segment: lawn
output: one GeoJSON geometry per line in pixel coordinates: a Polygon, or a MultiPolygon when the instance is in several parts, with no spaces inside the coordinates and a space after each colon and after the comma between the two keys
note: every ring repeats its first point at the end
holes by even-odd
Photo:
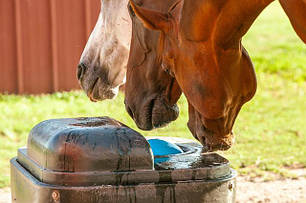
{"type": "MultiPolygon", "coordinates": [[[[253,100],[244,106],[237,119],[234,129],[236,136],[236,142],[232,149],[221,153],[230,160],[233,167],[243,174],[262,175],[267,171],[292,177],[287,170],[288,166],[306,167],[306,72],[306,46],[297,37],[290,26],[289,22],[277,3],[273,3],[270,7],[266,9],[249,32],[243,42],[253,60],[256,69],[258,80],[258,90],[253,100]]],[[[123,122],[145,135],[174,136],[188,138],[193,138],[186,126],[188,117],[186,101],[184,97],[180,98],[179,105],[181,110],[179,118],[167,127],[149,132],[139,131],[124,109],[123,100],[124,95],[120,94],[115,100],[96,103],[90,102],[84,93],[80,91],[66,93],[56,93],[51,95],[29,96],[0,95],[0,188],[9,186],[9,159],[16,155],[17,148],[26,145],[27,134],[36,123],[47,119],[56,118],[86,116],[110,116],[123,122]]]]}

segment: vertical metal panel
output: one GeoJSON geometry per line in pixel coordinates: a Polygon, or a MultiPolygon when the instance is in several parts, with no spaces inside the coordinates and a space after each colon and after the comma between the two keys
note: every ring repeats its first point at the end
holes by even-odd
{"type": "Polygon", "coordinates": [[[0,51],[1,69],[0,76],[0,92],[17,93],[29,93],[33,94],[42,93],[48,93],[60,90],[69,90],[79,88],[76,78],[76,68],[82,51],[89,35],[97,19],[100,8],[100,0],[0,0],[0,51]]]}
{"type": "Polygon", "coordinates": [[[64,0],[53,0],[56,1],[57,21],[57,28],[60,32],[57,32],[57,38],[58,42],[61,46],[57,51],[59,62],[59,70],[60,68],[59,81],[61,90],[68,90],[72,88],[78,88],[78,84],[76,78],[76,67],[78,63],[80,55],[84,46],[86,42],[86,26],[85,22],[86,20],[84,10],[83,8],[84,4],[84,0],[62,1],[64,0]]]}
{"type": "Polygon", "coordinates": [[[100,1],[85,0],[84,13],[85,11],[86,21],[86,37],[87,39],[90,35],[95,25],[98,18],[98,16],[101,6],[100,1]]]}
{"type": "Polygon", "coordinates": [[[52,67],[53,73],[52,71],[53,81],[53,89],[54,91],[58,91],[59,90],[58,71],[58,57],[57,52],[58,48],[57,39],[57,27],[56,8],[56,1],[52,0],[49,0],[50,11],[51,17],[51,38],[52,44],[51,42],[52,48],[52,67]]]}
{"type": "MultiPolygon", "coordinates": [[[[98,18],[98,16],[101,6],[100,0],[96,0],[92,1],[93,0],[86,0],[90,2],[89,5],[89,13],[90,11],[89,16],[90,16],[89,21],[90,19],[89,34],[90,34],[95,25],[98,18]]],[[[89,35],[88,36],[89,38],[89,35]]]]}
{"type": "Polygon", "coordinates": [[[20,6],[20,1],[18,0],[14,0],[15,4],[14,10],[15,12],[15,26],[16,36],[15,34],[16,40],[16,50],[17,68],[17,81],[18,93],[22,93],[24,92],[23,73],[22,69],[23,65],[22,46],[22,34],[21,25],[20,6]]]}
{"type": "Polygon", "coordinates": [[[23,63],[22,68],[24,91],[20,93],[31,93],[52,92],[52,61],[51,48],[50,15],[48,3],[48,0],[18,0],[20,3],[20,8],[19,10],[21,18],[20,21],[22,33],[22,40],[21,44],[22,48],[22,57],[23,63]]]}
{"type": "Polygon", "coordinates": [[[0,68],[0,92],[10,92],[17,93],[18,88],[17,83],[17,67],[16,52],[15,27],[15,23],[14,1],[0,0],[0,59],[1,63],[0,68]]]}
{"type": "Polygon", "coordinates": [[[85,20],[86,26],[86,36],[89,36],[90,34],[90,30],[91,24],[90,26],[91,21],[90,23],[91,19],[91,9],[90,11],[91,7],[90,9],[91,5],[91,1],[89,0],[85,0],[84,9],[85,16],[86,22],[85,20]]]}

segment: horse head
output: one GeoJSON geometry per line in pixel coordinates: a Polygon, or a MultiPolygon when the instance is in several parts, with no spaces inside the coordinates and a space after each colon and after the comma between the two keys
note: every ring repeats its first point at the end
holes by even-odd
{"type": "MultiPolygon", "coordinates": [[[[185,94],[189,105],[189,117],[188,126],[194,136],[198,140],[211,151],[228,149],[233,143],[233,138],[232,128],[236,118],[243,104],[250,100],[256,92],[256,79],[253,67],[250,59],[246,51],[241,44],[240,39],[236,38],[233,26],[237,22],[229,22],[228,16],[223,16],[225,12],[229,12],[227,6],[227,1],[200,0],[196,1],[185,1],[177,1],[172,7],[172,12],[165,12],[158,10],[149,9],[136,5],[132,0],[130,3],[136,15],[143,24],[149,29],[160,31],[160,40],[158,43],[158,49],[157,58],[161,58],[162,65],[158,67],[168,71],[174,76],[184,94],[185,94]]],[[[244,30],[243,26],[239,31],[244,30]]]]}
{"type": "Polygon", "coordinates": [[[126,6],[128,0],[121,1],[123,0],[101,0],[101,10],[95,27],[91,34],[81,57],[77,72],[77,76],[80,84],[92,101],[111,99],[117,95],[119,88],[119,86],[125,83],[126,67],[130,45],[131,31],[131,23],[126,6]]]}
{"type": "MultiPolygon", "coordinates": [[[[131,46],[128,64],[127,65],[127,78],[125,86],[125,103],[126,109],[129,114],[134,120],[138,127],[143,130],[150,130],[154,128],[161,127],[174,120],[178,117],[179,111],[176,103],[182,93],[174,77],[160,68],[161,64],[161,58],[158,54],[160,50],[158,44],[160,40],[160,32],[145,28],[136,16],[131,7],[129,7],[130,15],[132,22],[132,35],[131,46]]],[[[167,11],[174,1],[154,0],[144,0],[137,3],[145,7],[153,9],[158,9],[163,11],[167,11]]]]}

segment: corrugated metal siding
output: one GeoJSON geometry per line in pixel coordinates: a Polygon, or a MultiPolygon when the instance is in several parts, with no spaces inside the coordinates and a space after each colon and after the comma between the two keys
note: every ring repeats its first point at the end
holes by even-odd
{"type": "Polygon", "coordinates": [[[76,78],[76,69],[79,59],[88,37],[96,22],[100,8],[100,0],[0,0],[0,92],[27,94],[48,93],[56,91],[61,91],[79,88],[76,78]]]}

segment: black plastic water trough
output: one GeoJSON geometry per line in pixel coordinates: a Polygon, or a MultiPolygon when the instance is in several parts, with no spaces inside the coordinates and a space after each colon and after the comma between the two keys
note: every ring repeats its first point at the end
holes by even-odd
{"type": "Polygon", "coordinates": [[[11,185],[13,202],[28,203],[45,203],[49,202],[76,203],[103,203],[107,202],[130,203],[157,203],[161,202],[170,203],[190,202],[194,203],[201,202],[235,202],[235,171],[230,168],[228,160],[215,153],[202,153],[202,148],[200,144],[193,142],[173,143],[181,149],[183,153],[154,157],[148,141],[141,135],[118,121],[105,117],[92,118],[58,119],[44,121],[33,128],[29,135],[27,148],[18,149],[18,156],[11,160],[11,185]]]}

